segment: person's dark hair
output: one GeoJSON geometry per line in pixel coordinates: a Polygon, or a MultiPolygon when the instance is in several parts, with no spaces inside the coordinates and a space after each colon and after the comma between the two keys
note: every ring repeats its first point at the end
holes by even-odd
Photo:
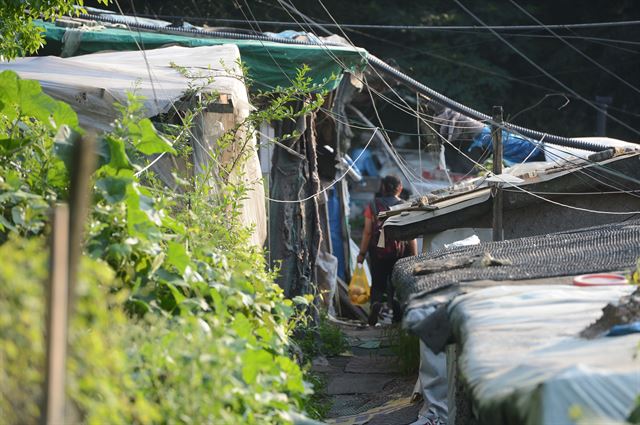
{"type": "Polygon", "coordinates": [[[395,196],[402,185],[400,180],[397,176],[393,175],[387,175],[382,179],[381,184],[381,192],[383,196],[395,196]]]}

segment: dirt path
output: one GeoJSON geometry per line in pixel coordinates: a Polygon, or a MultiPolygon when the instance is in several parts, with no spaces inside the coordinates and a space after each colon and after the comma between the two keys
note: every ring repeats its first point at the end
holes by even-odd
{"type": "Polygon", "coordinates": [[[399,330],[389,327],[374,327],[339,324],[348,339],[351,347],[351,353],[329,358],[325,361],[316,362],[313,369],[325,377],[327,384],[327,392],[331,407],[325,422],[329,424],[347,425],[364,424],[372,425],[389,424],[400,425],[413,423],[416,419],[421,403],[411,401],[412,392],[417,377],[416,373],[408,376],[400,372],[400,362],[393,346],[394,336],[399,330]]]}

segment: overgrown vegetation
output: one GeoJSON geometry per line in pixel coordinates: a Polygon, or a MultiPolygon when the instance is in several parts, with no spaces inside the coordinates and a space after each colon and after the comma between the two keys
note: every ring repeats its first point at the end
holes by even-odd
{"type": "MultiPolygon", "coordinates": [[[[317,108],[322,99],[302,69],[292,87],[264,96],[264,107],[225,134],[211,154],[213,167],[200,176],[174,174],[182,190],[168,191],[150,171],[141,174],[149,154],[187,155],[179,139],[159,134],[149,119],[143,118],[140,99],[131,94],[127,105],[119,105],[121,117],[99,141],[99,165],[93,176],[93,194],[85,246],[85,265],[71,336],[68,395],[75,408],[69,421],[91,423],[289,423],[289,411],[305,411],[311,389],[299,365],[290,357],[291,335],[296,326],[305,323],[304,315],[313,297],[285,298],[266,266],[262,250],[249,244],[251,230],[241,224],[239,210],[249,185],[241,179],[243,160],[253,147],[250,141],[251,127],[264,120],[294,119],[317,108]],[[288,103],[301,98],[309,99],[302,111],[293,111],[288,103]]],[[[15,266],[0,270],[2,314],[0,324],[0,375],[11,384],[2,386],[1,410],[14,412],[8,423],[34,423],[38,417],[43,368],[44,287],[46,279],[46,251],[43,240],[48,233],[49,205],[67,199],[69,188],[69,131],[80,131],[76,114],[68,106],[43,94],[37,82],[21,80],[11,71],[0,74],[0,222],[1,257],[15,266]]],[[[187,118],[207,107],[205,102],[179,117],[187,130],[192,121],[187,118]]]]}
{"type": "Polygon", "coordinates": [[[299,347],[305,359],[309,361],[319,355],[330,356],[336,356],[341,354],[348,350],[350,346],[343,332],[336,326],[330,323],[326,314],[322,314],[317,324],[298,329],[296,337],[296,343],[299,347]]]}
{"type": "Polygon", "coordinates": [[[330,396],[326,393],[327,381],[324,376],[311,370],[311,364],[313,360],[319,357],[339,356],[349,350],[350,346],[346,337],[340,328],[330,322],[327,315],[322,313],[317,322],[296,328],[294,335],[294,345],[298,347],[304,366],[306,380],[312,385],[314,392],[310,397],[306,406],[307,413],[314,419],[323,419],[331,408],[330,396]]]}
{"type": "Polygon", "coordinates": [[[399,371],[405,375],[411,375],[417,373],[420,365],[420,354],[419,337],[410,333],[404,329],[400,328],[391,328],[388,335],[394,354],[398,357],[399,367],[399,371]]]}

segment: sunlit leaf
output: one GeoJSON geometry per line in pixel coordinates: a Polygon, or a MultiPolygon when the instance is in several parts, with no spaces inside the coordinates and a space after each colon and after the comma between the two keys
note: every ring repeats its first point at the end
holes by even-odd
{"type": "Polygon", "coordinates": [[[135,146],[137,150],[146,155],[165,153],[165,152],[175,154],[176,152],[168,140],[159,134],[149,119],[142,119],[142,120],[129,126],[130,132],[130,136],[134,141],[135,146]]]}
{"type": "Polygon", "coordinates": [[[171,241],[167,245],[167,256],[166,260],[168,264],[172,265],[182,274],[184,274],[186,269],[190,262],[190,258],[183,244],[171,241]]]}

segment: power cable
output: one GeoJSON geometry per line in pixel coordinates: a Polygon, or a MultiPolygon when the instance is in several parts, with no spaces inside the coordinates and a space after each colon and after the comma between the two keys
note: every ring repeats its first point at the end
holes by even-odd
{"type": "MultiPolygon", "coordinates": [[[[481,113],[452,100],[431,89],[385,63],[373,55],[369,55],[367,59],[370,65],[398,80],[413,90],[418,91],[437,102],[456,111],[481,121],[490,120],[489,116],[481,113]]],[[[186,28],[174,28],[170,29],[141,23],[137,23],[133,26],[163,33],[173,33],[208,38],[224,38],[246,40],[259,40],[287,44],[317,46],[319,44],[289,39],[276,38],[262,35],[251,35],[232,33],[224,31],[214,31],[210,32],[186,28]]],[[[606,149],[604,146],[569,138],[547,134],[547,138],[550,142],[564,146],[593,151],[600,151],[606,149]]],[[[541,137],[544,133],[519,126],[507,124],[512,128],[537,139],[541,137]]],[[[108,22],[121,23],[121,21],[112,17],[98,17],[98,19],[108,22]]],[[[340,47],[344,48],[346,46],[325,42],[325,46],[340,47]]],[[[82,14],[81,17],[89,19],[97,19],[92,15],[82,14]]]]}
{"type": "Polygon", "coordinates": [[[316,193],[309,196],[305,198],[296,200],[281,200],[275,199],[268,197],[264,197],[271,202],[288,204],[305,202],[312,199],[317,196],[325,192],[334,186],[346,177],[351,170],[352,170],[356,163],[364,153],[374,139],[376,135],[380,128],[376,128],[373,133],[371,137],[355,160],[348,166],[346,171],[339,177],[333,181],[333,182],[316,193]]]}
{"type": "MultiPolygon", "coordinates": [[[[640,214],[640,211],[632,211],[626,212],[597,210],[573,206],[549,199],[522,188],[513,183],[508,181],[500,175],[493,175],[496,179],[500,180],[502,184],[505,184],[519,191],[544,201],[558,206],[589,213],[609,215],[627,215],[640,214]]],[[[443,140],[443,141],[451,146],[470,161],[488,173],[492,173],[484,165],[475,161],[467,155],[461,150],[442,136],[437,133],[443,140]]]]}
{"type": "Polygon", "coordinates": [[[587,55],[560,36],[555,32],[547,25],[543,23],[518,4],[515,0],[509,0],[515,6],[523,13],[534,21],[539,25],[540,25],[546,30],[561,41],[566,45],[603,71],[625,85],[640,94],[640,90],[636,87],[623,78],[622,78],[602,65],[597,61],[593,59],[587,55]]]}
{"type": "MultiPolygon", "coordinates": [[[[565,90],[571,93],[575,96],[600,113],[605,113],[606,111],[586,99],[549,73],[534,61],[495,31],[494,29],[488,28],[494,35],[520,56],[537,69],[563,88],[565,90]]],[[[466,7],[458,0],[453,0],[456,4],[474,19],[479,22],[482,26],[487,27],[487,25],[477,16],[466,7]]],[[[609,115],[609,118],[631,131],[639,135],[640,135],[640,131],[639,131],[613,116],[609,115]]]]}
{"type": "MultiPolygon", "coordinates": [[[[409,106],[408,105],[401,96],[395,92],[395,90],[390,86],[389,85],[380,74],[376,72],[381,79],[394,94],[399,98],[401,102],[405,104],[408,110],[410,110],[409,106]]],[[[333,17],[330,13],[326,8],[322,2],[322,0],[318,0],[332,20],[337,23],[333,17]]],[[[371,88],[369,84],[365,84],[367,88],[369,91],[371,97],[371,88]]],[[[388,99],[387,101],[393,104],[396,103],[388,99]]],[[[342,32],[348,40],[348,37],[344,32],[343,30],[342,32]]],[[[372,98],[372,101],[375,109],[375,103],[372,98]]],[[[408,111],[409,115],[410,114],[414,113],[412,111],[408,111]]],[[[543,139],[548,136],[544,135],[543,134],[542,139],[543,139]]],[[[600,181],[594,178],[592,179],[596,180],[600,182],[600,181]]],[[[401,105],[399,109],[402,109],[401,105]]],[[[440,136],[439,132],[437,136],[440,136]]],[[[522,137],[521,133],[520,136],[522,137]]],[[[400,106],[395,106],[398,107],[400,106]]]]}
{"type": "MultiPolygon", "coordinates": [[[[323,1],[319,0],[321,5],[322,5],[325,10],[329,15],[333,20],[333,18],[322,2],[323,1]]],[[[393,152],[396,159],[396,161],[400,161],[401,159],[397,153],[393,152]]],[[[295,11],[298,12],[296,8],[292,5],[289,6],[295,11]]],[[[401,171],[403,168],[401,162],[398,162],[398,164],[401,168],[401,171]]],[[[408,108],[408,106],[400,96],[398,96],[403,102],[408,108]]],[[[370,85],[365,82],[366,85],[368,89],[370,89],[370,85]]],[[[372,99],[374,107],[375,109],[375,100],[374,102],[372,97],[372,99]]],[[[308,19],[309,18],[303,15],[302,14],[303,18],[304,18],[308,19]]],[[[387,83],[387,85],[393,92],[393,87],[392,89],[387,83]]],[[[289,13],[289,14],[295,21],[295,18],[289,13]]],[[[283,4],[282,0],[281,2],[280,0],[281,5],[283,4]]],[[[408,176],[405,176],[409,181],[408,176]]],[[[418,117],[418,113],[417,112],[416,117],[418,117]]],[[[388,141],[388,135],[387,138],[386,140],[388,141]]],[[[346,36],[346,34],[342,33],[346,36]]],[[[377,114],[377,110],[376,108],[376,112],[377,114]]],[[[545,137],[547,136],[543,136],[543,138],[545,137]]],[[[380,76],[381,78],[383,77],[381,76],[380,76]]],[[[371,97],[371,92],[370,95],[371,97]]],[[[378,117],[379,119],[379,114],[378,117]]],[[[405,166],[406,168],[406,163],[405,166]]],[[[390,146],[392,146],[391,144],[390,146]]],[[[288,11],[287,12],[288,14],[288,11]]],[[[335,20],[334,21],[335,23],[335,20]]],[[[395,91],[394,92],[395,94],[395,91]]],[[[397,93],[396,94],[397,96],[397,93]]],[[[415,187],[414,188],[415,190],[415,187]]]]}
{"type": "MultiPolygon", "coordinates": [[[[502,31],[529,30],[540,30],[544,28],[542,25],[496,25],[488,26],[466,25],[399,25],[345,23],[347,24],[323,23],[323,26],[327,28],[336,28],[341,27],[346,28],[369,29],[394,30],[449,30],[469,30],[484,31],[492,29],[502,31]]],[[[632,26],[640,25],[640,20],[632,20],[628,21],[599,22],[589,23],[563,24],[547,25],[547,27],[555,29],[567,29],[604,28],[632,26]]],[[[162,19],[174,19],[187,20],[195,22],[247,23],[243,19],[220,18],[209,18],[189,16],[147,14],[141,14],[137,16],[144,17],[162,19]]],[[[293,22],[269,20],[254,20],[255,24],[267,25],[290,26],[296,26],[293,22]]]]}

